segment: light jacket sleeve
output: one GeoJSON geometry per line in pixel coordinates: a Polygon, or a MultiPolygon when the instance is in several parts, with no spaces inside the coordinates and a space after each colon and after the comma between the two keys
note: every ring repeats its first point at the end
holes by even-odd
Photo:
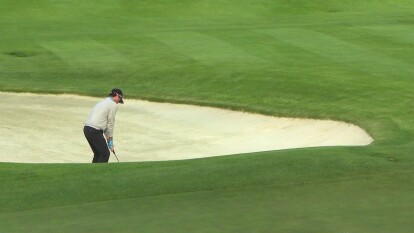
{"type": "Polygon", "coordinates": [[[117,110],[117,104],[110,106],[108,114],[107,125],[106,129],[104,133],[106,138],[113,137],[114,128],[115,122],[115,118],[117,110]]]}

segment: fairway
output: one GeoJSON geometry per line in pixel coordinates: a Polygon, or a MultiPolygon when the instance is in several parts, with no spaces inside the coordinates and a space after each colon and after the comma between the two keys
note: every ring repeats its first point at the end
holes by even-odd
{"type": "MultiPolygon", "coordinates": [[[[45,157],[58,156],[71,163],[18,163],[0,162],[0,232],[27,232],[248,232],[295,232],[407,233],[413,230],[414,202],[414,81],[414,2],[406,0],[295,0],[253,0],[147,1],[105,0],[29,1],[0,0],[0,92],[32,96],[31,100],[0,96],[2,157],[34,156],[38,148],[45,157]],[[270,149],[217,153],[212,157],[188,159],[188,147],[195,146],[194,137],[184,138],[175,154],[180,160],[156,161],[155,155],[141,151],[137,155],[127,149],[143,149],[151,137],[168,141],[169,135],[176,137],[198,131],[184,123],[173,129],[164,126],[159,135],[153,133],[149,120],[133,120],[124,121],[131,115],[127,101],[154,103],[145,112],[156,112],[157,106],[189,106],[274,119],[310,119],[356,125],[372,138],[373,142],[358,146],[336,144],[307,148],[289,147],[282,150],[270,149]],[[120,156],[145,156],[144,162],[89,164],[90,154],[80,163],[71,159],[72,151],[90,152],[81,130],[86,116],[97,98],[104,98],[113,87],[121,88],[126,97],[126,103],[119,108],[114,139],[120,156]],[[74,96],[93,100],[88,107],[72,102],[56,100],[51,105],[41,97],[46,94],[74,96]],[[127,138],[129,129],[136,129],[141,139],[132,141],[127,138]],[[58,109],[59,103],[67,110],[78,109],[72,113],[58,109]],[[49,131],[55,131],[59,136],[50,136],[49,131]],[[63,128],[64,123],[74,125],[63,128]],[[71,136],[76,131],[80,136],[71,136]]],[[[243,120],[240,115],[228,119],[216,128],[211,126],[212,115],[203,120],[191,118],[207,130],[217,130],[217,142],[224,146],[233,145],[220,130],[243,120]]],[[[241,141],[233,147],[240,149],[265,142],[269,137],[263,136],[252,144],[241,141]]],[[[279,136],[288,143],[307,136],[319,140],[308,133],[302,133],[293,139],[284,134],[279,136]]],[[[244,136],[259,135],[253,126],[244,136]]],[[[143,105],[131,105],[131,110],[144,111],[143,105]]],[[[153,148],[172,156],[170,152],[152,144],[153,148]]]]}

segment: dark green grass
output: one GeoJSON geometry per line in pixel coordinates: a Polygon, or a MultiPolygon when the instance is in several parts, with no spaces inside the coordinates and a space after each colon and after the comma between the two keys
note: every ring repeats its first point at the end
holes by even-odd
{"type": "MultiPolygon", "coordinates": [[[[83,164],[47,165],[0,163],[0,230],[6,232],[350,232],[409,232],[414,226],[411,221],[413,214],[413,176],[414,126],[413,85],[414,4],[405,0],[389,1],[281,1],[139,1],[0,1],[0,91],[51,93],[71,93],[85,95],[102,96],[115,86],[123,88],[127,98],[134,98],[214,106],[281,116],[344,120],[360,125],[374,137],[375,143],[366,147],[345,147],[319,148],[257,153],[195,160],[148,163],[133,163],[98,165],[83,164]]],[[[43,141],[47,147],[47,139],[33,139],[43,141]]]]}
{"type": "Polygon", "coordinates": [[[410,232],[412,224],[410,211],[413,207],[412,196],[414,189],[412,185],[401,187],[399,183],[395,183],[395,179],[411,183],[413,176],[412,170],[407,172],[386,172],[373,175],[358,176],[358,179],[346,178],[332,179],[320,181],[316,180],[304,183],[284,183],[269,185],[184,192],[162,195],[150,195],[125,199],[118,199],[114,198],[104,201],[75,205],[70,205],[16,212],[5,214],[0,217],[0,224],[17,232],[27,232],[20,222],[31,226],[35,226],[31,232],[80,232],[90,230],[100,232],[263,232],[402,232],[410,232]],[[351,193],[350,190],[359,190],[351,193]]]}

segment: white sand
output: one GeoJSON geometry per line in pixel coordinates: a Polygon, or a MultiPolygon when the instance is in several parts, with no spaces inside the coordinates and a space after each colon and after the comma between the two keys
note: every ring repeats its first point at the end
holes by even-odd
{"type": "MultiPolygon", "coordinates": [[[[357,146],[370,144],[373,140],[366,132],[357,126],[341,122],[326,120],[295,119],[279,118],[213,108],[163,103],[156,103],[126,99],[126,104],[119,105],[115,128],[114,141],[118,157],[122,162],[143,161],[177,160],[234,154],[295,148],[330,146],[357,146]]],[[[100,99],[70,95],[47,95],[4,93],[0,93],[1,122],[0,131],[0,162],[42,163],[90,163],[93,155],[83,134],[83,124],[90,110],[100,99]]],[[[115,158],[111,155],[110,162],[116,162],[115,158]]]]}

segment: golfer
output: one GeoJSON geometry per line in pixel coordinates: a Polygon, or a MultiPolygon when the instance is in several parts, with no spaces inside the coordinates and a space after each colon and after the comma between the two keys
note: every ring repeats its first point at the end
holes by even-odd
{"type": "Polygon", "coordinates": [[[109,149],[114,152],[113,136],[115,120],[115,116],[118,108],[117,104],[119,103],[123,104],[123,94],[120,89],[114,88],[116,89],[112,89],[107,98],[104,99],[97,103],[91,111],[85,123],[84,130],[84,134],[94,154],[93,157],[92,163],[107,163],[109,159],[110,153],[109,149]]]}

